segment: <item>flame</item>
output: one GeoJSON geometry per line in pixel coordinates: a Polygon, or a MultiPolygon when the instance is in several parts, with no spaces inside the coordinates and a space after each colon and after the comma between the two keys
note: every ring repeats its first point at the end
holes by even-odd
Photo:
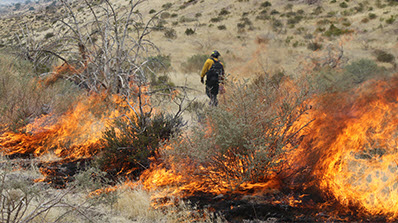
{"type": "MultiPolygon", "coordinates": [[[[291,152],[288,159],[289,165],[284,171],[284,175],[290,177],[288,186],[275,175],[261,182],[243,182],[235,188],[223,172],[205,164],[193,163],[190,159],[178,164],[167,162],[154,165],[141,176],[142,183],[146,189],[163,189],[163,193],[158,196],[188,196],[197,193],[223,194],[232,192],[246,194],[269,194],[278,193],[283,188],[308,188],[314,185],[321,190],[326,199],[325,203],[317,206],[321,208],[336,205],[332,200],[336,200],[341,206],[347,208],[341,212],[354,208],[362,215],[383,215],[393,219],[398,218],[398,183],[397,179],[398,167],[398,112],[398,78],[394,77],[390,80],[373,80],[352,91],[318,96],[309,101],[314,107],[299,125],[303,125],[308,118],[316,118],[302,134],[302,141],[299,148],[291,152]]],[[[293,207],[304,205],[302,200],[308,194],[302,193],[297,196],[286,196],[272,203],[287,204],[293,207]]],[[[231,162],[229,167],[238,169],[241,164],[231,162]]],[[[162,149],[167,150],[173,149],[173,145],[167,145],[162,149]]],[[[205,134],[212,134],[211,127],[205,134]]]]}
{"type": "Polygon", "coordinates": [[[398,217],[398,184],[397,180],[398,124],[398,78],[386,81],[371,81],[352,93],[330,95],[321,99],[319,110],[313,114],[318,117],[311,127],[311,131],[307,133],[306,142],[302,144],[300,151],[293,159],[304,166],[310,167],[313,177],[317,179],[318,186],[329,196],[334,198],[345,207],[355,207],[365,214],[388,216],[392,219],[398,217]]]}
{"type": "MultiPolygon", "coordinates": [[[[225,169],[218,169],[214,166],[204,163],[198,163],[188,159],[174,163],[172,157],[161,162],[153,161],[150,169],[143,172],[138,183],[126,182],[133,187],[139,184],[148,190],[158,190],[154,200],[170,197],[190,196],[199,193],[206,193],[215,195],[231,193],[270,195],[280,193],[283,188],[294,188],[301,184],[308,188],[315,185],[327,199],[335,200],[342,206],[348,209],[355,207],[359,214],[383,215],[392,220],[398,218],[398,112],[398,76],[387,80],[375,80],[365,83],[357,89],[346,92],[315,96],[308,102],[315,107],[291,131],[299,130],[309,119],[316,118],[302,134],[299,148],[291,151],[287,160],[288,166],[279,175],[270,173],[268,177],[254,181],[238,181],[226,173],[233,169],[236,173],[245,172],[245,162],[238,159],[225,159],[225,169]],[[282,176],[290,176],[289,182],[282,176]]],[[[7,155],[19,154],[40,156],[52,153],[66,161],[92,157],[101,150],[100,139],[110,120],[125,114],[132,118],[135,114],[130,103],[116,95],[104,101],[105,95],[93,94],[89,97],[80,101],[70,110],[62,115],[50,114],[43,116],[16,132],[5,132],[0,135],[0,150],[7,155]]],[[[270,201],[275,204],[286,204],[292,207],[302,205],[306,193],[289,195],[270,201]]],[[[211,123],[207,123],[208,128],[203,136],[214,134],[211,123]]],[[[173,150],[173,144],[164,144],[161,151],[173,150]]],[[[115,190],[117,186],[94,192],[93,194],[115,190]]],[[[319,208],[335,204],[328,200],[319,208]]],[[[297,90],[292,83],[286,83],[292,90],[297,90]]]]}

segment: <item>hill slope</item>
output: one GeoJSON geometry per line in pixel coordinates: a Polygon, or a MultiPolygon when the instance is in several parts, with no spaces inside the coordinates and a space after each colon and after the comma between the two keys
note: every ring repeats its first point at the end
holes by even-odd
{"type": "MultiPolygon", "coordinates": [[[[238,0],[233,1],[225,0],[216,1],[204,0],[177,0],[171,1],[151,0],[142,2],[138,10],[147,18],[159,13],[162,29],[152,32],[150,38],[159,47],[161,54],[170,55],[173,69],[178,72],[182,71],[182,65],[189,57],[199,54],[208,54],[215,49],[220,51],[227,66],[228,72],[237,77],[249,77],[258,72],[265,72],[274,73],[282,71],[290,75],[296,75],[305,70],[306,66],[313,66],[313,60],[325,61],[330,56],[335,57],[342,56],[342,62],[364,58],[376,59],[374,51],[379,50],[384,51],[397,57],[398,44],[396,35],[398,31],[396,18],[398,6],[397,1],[369,1],[365,0],[349,1],[340,0],[324,1],[280,1],[274,0],[264,1],[256,0],[252,1],[238,0]]],[[[34,11],[29,11],[26,6],[19,10],[14,10],[0,22],[1,32],[1,42],[5,45],[12,45],[17,43],[12,33],[19,31],[21,23],[31,25],[41,37],[53,29],[57,15],[61,9],[51,9],[50,4],[56,5],[56,2],[45,2],[34,11]]],[[[124,0],[116,0],[111,3],[120,6],[127,4],[124,0]]],[[[75,4],[76,11],[82,10],[80,4],[75,4]]],[[[392,67],[391,63],[384,63],[386,67],[392,67]]],[[[80,16],[88,16],[86,12],[80,16]]]]}

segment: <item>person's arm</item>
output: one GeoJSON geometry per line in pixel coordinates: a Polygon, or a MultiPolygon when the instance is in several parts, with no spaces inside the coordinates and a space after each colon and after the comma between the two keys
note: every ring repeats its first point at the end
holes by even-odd
{"type": "Polygon", "coordinates": [[[206,74],[211,67],[213,63],[214,62],[210,59],[207,59],[202,69],[201,74],[201,79],[203,79],[206,74]]]}

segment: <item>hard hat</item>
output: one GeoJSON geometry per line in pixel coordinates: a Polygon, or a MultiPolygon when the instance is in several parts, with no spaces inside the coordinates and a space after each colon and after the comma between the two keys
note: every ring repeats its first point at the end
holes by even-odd
{"type": "Polygon", "coordinates": [[[211,55],[212,57],[216,57],[216,58],[220,56],[220,53],[216,50],[214,50],[211,55]]]}

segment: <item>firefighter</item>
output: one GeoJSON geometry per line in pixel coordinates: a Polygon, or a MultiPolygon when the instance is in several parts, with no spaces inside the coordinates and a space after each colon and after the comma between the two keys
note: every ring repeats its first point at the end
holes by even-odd
{"type": "Polygon", "coordinates": [[[213,106],[217,106],[218,105],[218,101],[217,96],[219,92],[219,87],[222,82],[224,78],[224,65],[219,61],[220,53],[216,50],[211,53],[211,54],[210,58],[206,60],[202,69],[201,76],[201,83],[206,85],[205,90],[206,88],[206,94],[210,99],[209,105],[213,106]],[[204,78],[206,75],[206,82],[204,82],[204,78]]]}

